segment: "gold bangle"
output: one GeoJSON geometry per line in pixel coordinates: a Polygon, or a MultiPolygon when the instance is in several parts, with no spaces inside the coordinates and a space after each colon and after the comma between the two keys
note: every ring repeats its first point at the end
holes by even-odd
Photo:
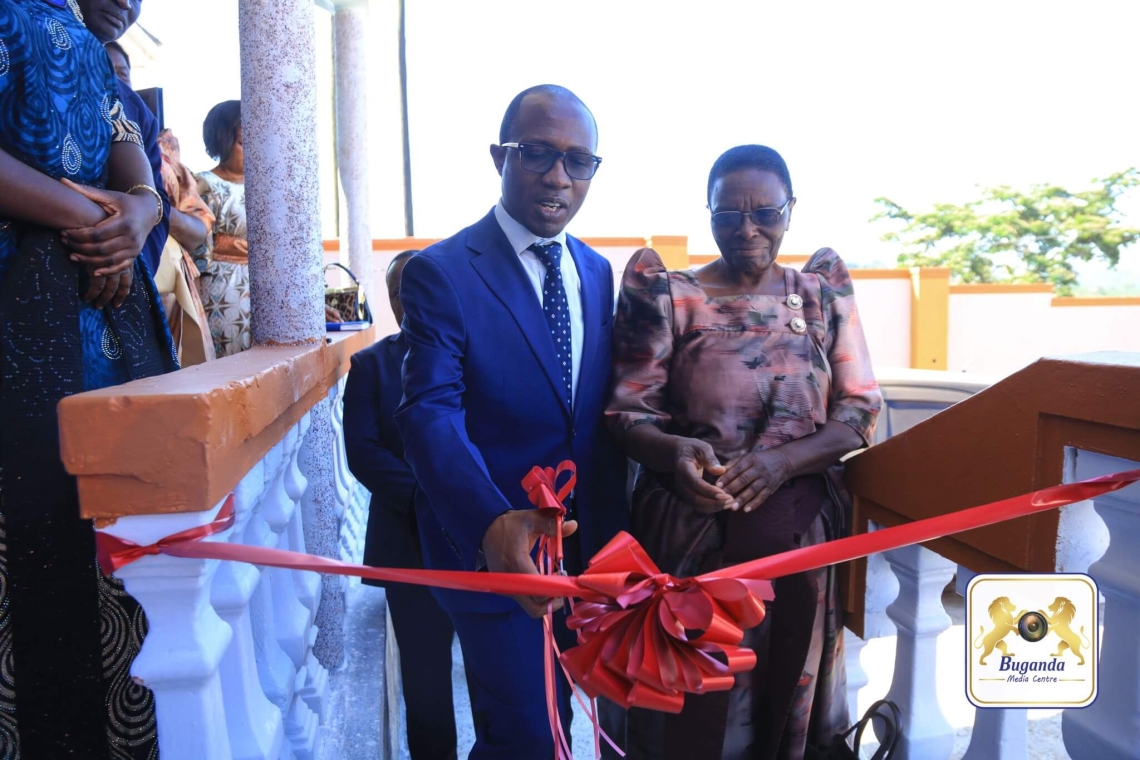
{"type": "Polygon", "coordinates": [[[127,195],[134,194],[136,190],[144,190],[149,193],[155,198],[157,206],[157,218],[153,226],[157,226],[162,220],[164,216],[162,199],[161,196],[155,188],[145,184],[138,184],[128,189],[127,195]]]}

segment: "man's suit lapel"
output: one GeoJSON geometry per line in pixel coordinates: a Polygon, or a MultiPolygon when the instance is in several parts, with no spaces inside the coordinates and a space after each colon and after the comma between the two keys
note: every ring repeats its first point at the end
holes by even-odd
{"type": "Polygon", "coordinates": [[[508,309],[519,327],[567,415],[571,412],[564,399],[563,383],[545,315],[522,265],[494,216],[493,211],[467,230],[467,246],[478,254],[470,263],[490,289],[508,309]]]}
{"type": "MultiPolygon", "coordinates": [[[[597,348],[602,321],[602,312],[601,295],[597,287],[598,278],[592,262],[584,253],[582,243],[574,238],[567,236],[567,244],[575,263],[581,284],[582,310],[584,327],[583,344],[583,354],[581,358],[578,383],[579,387],[597,377],[602,369],[597,366],[597,348]]],[[[575,411],[575,418],[581,406],[577,405],[575,411]]],[[[608,376],[608,368],[605,368],[604,376],[608,376]]]]}

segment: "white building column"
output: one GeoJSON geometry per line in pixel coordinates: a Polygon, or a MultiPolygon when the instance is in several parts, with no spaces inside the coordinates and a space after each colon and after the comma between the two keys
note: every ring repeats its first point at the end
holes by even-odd
{"type": "Polygon", "coordinates": [[[373,258],[370,213],[371,208],[369,178],[370,174],[368,118],[368,40],[369,16],[367,0],[335,0],[334,39],[337,144],[338,169],[347,204],[348,219],[347,252],[348,265],[361,282],[369,299],[376,297],[378,292],[374,287],[372,267],[373,258]]]}
{"type": "MultiPolygon", "coordinates": [[[[315,24],[313,0],[243,0],[239,4],[242,74],[242,113],[246,179],[253,338],[257,345],[298,345],[325,340],[323,249],[320,221],[315,24]]],[[[313,444],[307,454],[304,532],[306,544],[312,553],[335,558],[340,526],[335,513],[330,409],[325,401],[312,410],[313,444]]],[[[321,664],[334,669],[341,661],[344,619],[343,594],[323,592],[315,622],[320,628],[314,652],[321,664]]]]}
{"type": "Polygon", "coordinates": [[[317,114],[316,47],[313,0],[243,0],[238,4],[241,51],[242,117],[251,290],[251,324],[255,345],[296,345],[324,340],[323,284],[323,251],[320,220],[317,114]]]}

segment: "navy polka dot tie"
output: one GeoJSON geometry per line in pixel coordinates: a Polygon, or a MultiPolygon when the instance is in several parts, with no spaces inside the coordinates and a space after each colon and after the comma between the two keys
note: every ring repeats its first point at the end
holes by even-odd
{"type": "Polygon", "coordinates": [[[556,241],[545,244],[534,244],[529,248],[547,268],[543,291],[543,309],[551,332],[558,364],[562,372],[566,402],[572,407],[572,351],[568,302],[560,265],[563,250],[561,244],[556,241]]]}

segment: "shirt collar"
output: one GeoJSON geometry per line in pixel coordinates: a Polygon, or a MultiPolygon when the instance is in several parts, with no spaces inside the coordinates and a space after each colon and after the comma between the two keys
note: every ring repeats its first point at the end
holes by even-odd
{"type": "Polygon", "coordinates": [[[508,213],[500,199],[494,210],[496,219],[514,250],[516,255],[520,255],[535,243],[541,243],[558,242],[562,247],[563,251],[567,252],[566,235],[564,230],[552,238],[544,238],[537,236],[516,220],[508,213]]]}

